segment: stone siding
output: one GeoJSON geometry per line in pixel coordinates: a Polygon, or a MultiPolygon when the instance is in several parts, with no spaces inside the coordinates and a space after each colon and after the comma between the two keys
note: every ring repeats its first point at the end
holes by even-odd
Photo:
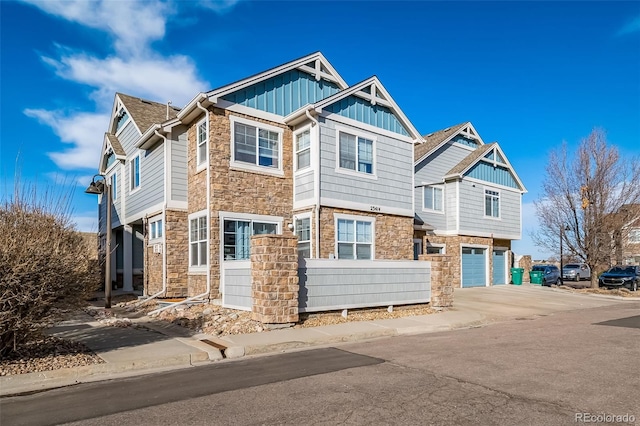
{"type": "Polygon", "coordinates": [[[267,324],[280,324],[295,323],[299,320],[298,311],[298,299],[299,289],[297,243],[297,238],[289,232],[285,235],[257,235],[251,237],[251,268],[253,305],[252,306],[252,319],[267,324]]]}
{"type": "Polygon", "coordinates": [[[375,259],[396,260],[413,260],[413,218],[334,208],[326,207],[321,207],[320,214],[320,258],[328,258],[330,254],[336,254],[335,218],[333,214],[346,214],[350,215],[375,218],[375,259]]]}
{"type": "Polygon", "coordinates": [[[188,296],[188,289],[187,278],[189,249],[188,242],[188,223],[186,211],[170,210],[166,210],[164,220],[164,233],[166,240],[166,257],[167,289],[165,297],[176,298],[188,296]]]}
{"type": "Polygon", "coordinates": [[[452,272],[454,264],[451,256],[439,254],[430,254],[428,255],[420,255],[418,260],[431,262],[431,305],[435,307],[449,307],[453,306],[454,295],[453,286],[453,277],[452,272]]]}

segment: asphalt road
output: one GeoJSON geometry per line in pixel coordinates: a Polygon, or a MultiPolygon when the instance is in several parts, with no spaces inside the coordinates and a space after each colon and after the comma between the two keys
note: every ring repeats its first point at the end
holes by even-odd
{"type": "Polygon", "coordinates": [[[612,420],[633,420],[640,425],[640,302],[628,303],[513,320],[479,328],[394,338],[219,363],[207,366],[134,378],[87,384],[0,400],[0,425],[40,425],[70,423],[82,425],[155,425],[352,424],[557,425],[580,424],[577,418],[604,421],[590,424],[612,424],[612,420]]]}

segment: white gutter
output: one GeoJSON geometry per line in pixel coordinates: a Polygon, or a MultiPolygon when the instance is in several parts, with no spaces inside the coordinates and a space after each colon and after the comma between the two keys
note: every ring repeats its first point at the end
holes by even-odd
{"type": "MultiPolygon", "coordinates": [[[[316,130],[316,164],[314,164],[315,172],[314,170],[315,204],[314,208],[315,230],[315,258],[320,259],[320,171],[321,167],[320,148],[320,132],[318,126],[316,130]]],[[[312,123],[312,127],[316,127],[319,121],[311,115],[309,108],[304,111],[306,115],[312,123]]]]}
{"type": "MultiPolygon", "coordinates": [[[[208,261],[206,279],[206,290],[204,293],[188,298],[184,300],[155,310],[148,313],[148,315],[154,315],[165,310],[200,299],[206,296],[206,299],[210,299],[210,292],[211,288],[210,283],[210,277],[211,273],[210,264],[210,244],[211,233],[209,228],[208,230],[208,245],[207,243],[208,251],[208,261]]],[[[207,225],[210,229],[211,223],[210,194],[210,142],[209,122],[208,115],[208,110],[202,106],[200,101],[198,100],[196,104],[196,107],[202,110],[205,114],[205,121],[207,126],[206,130],[208,139],[207,150],[207,183],[206,181],[207,193],[206,199],[207,201],[207,225]]]]}

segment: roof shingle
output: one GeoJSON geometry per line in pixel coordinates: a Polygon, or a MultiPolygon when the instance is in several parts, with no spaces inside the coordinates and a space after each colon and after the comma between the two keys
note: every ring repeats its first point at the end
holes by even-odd
{"type": "Polygon", "coordinates": [[[416,144],[414,147],[414,157],[415,161],[418,161],[428,153],[434,149],[444,141],[456,133],[459,129],[470,122],[465,122],[454,126],[449,127],[445,129],[434,132],[424,136],[425,141],[424,143],[416,144]]]}
{"type": "Polygon", "coordinates": [[[167,104],[164,104],[146,100],[117,92],[117,95],[120,99],[136,124],[142,133],[149,129],[152,125],[161,123],[169,119],[175,118],[180,109],[172,106],[168,108],[169,113],[167,118],[167,104]]]}

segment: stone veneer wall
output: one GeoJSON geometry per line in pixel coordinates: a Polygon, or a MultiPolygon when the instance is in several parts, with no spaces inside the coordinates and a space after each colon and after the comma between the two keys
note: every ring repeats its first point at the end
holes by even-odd
{"type": "Polygon", "coordinates": [[[440,254],[431,254],[427,255],[419,255],[419,261],[431,261],[431,305],[435,307],[450,307],[453,305],[454,293],[452,284],[453,280],[452,272],[453,266],[452,256],[440,254]]]}
{"type": "Polygon", "coordinates": [[[375,218],[375,259],[396,260],[413,260],[413,218],[334,208],[330,207],[321,207],[320,214],[320,258],[328,258],[331,253],[336,254],[335,238],[335,223],[334,214],[347,214],[356,216],[371,217],[375,218]]]}
{"type": "MultiPolygon", "coordinates": [[[[211,286],[210,297],[220,298],[220,211],[284,217],[283,231],[292,219],[293,191],[293,172],[292,133],[288,127],[281,124],[236,113],[209,106],[208,114],[209,124],[210,204],[211,219],[209,225],[209,262],[211,286]],[[231,128],[230,115],[241,117],[260,123],[266,123],[283,129],[281,162],[284,176],[275,176],[266,172],[242,170],[238,168],[230,169],[231,151],[231,128]]],[[[188,197],[189,213],[197,212],[206,209],[207,174],[206,169],[198,172],[196,164],[196,126],[202,116],[191,123],[188,133],[188,197]]],[[[188,291],[190,297],[206,291],[206,275],[188,274],[188,291]]]]}
{"type": "Polygon", "coordinates": [[[149,238],[148,233],[145,233],[144,245],[145,249],[144,270],[144,276],[145,294],[149,296],[153,295],[161,291],[163,286],[163,257],[162,253],[154,253],[153,244],[149,245],[149,238]]]}
{"type": "Polygon", "coordinates": [[[251,268],[253,305],[252,310],[252,319],[267,324],[279,324],[294,323],[298,321],[298,303],[299,285],[298,270],[297,237],[288,232],[286,235],[256,235],[251,237],[251,268]]]}
{"type": "Polygon", "coordinates": [[[167,290],[165,296],[175,298],[188,296],[188,288],[187,279],[189,248],[188,241],[188,223],[186,211],[170,210],[166,210],[164,220],[164,233],[166,240],[166,256],[167,290]]]}
{"type": "Polygon", "coordinates": [[[423,251],[426,251],[427,243],[440,244],[445,244],[445,254],[451,257],[451,268],[453,288],[461,288],[461,247],[469,245],[479,245],[486,246],[489,254],[489,277],[492,277],[493,265],[493,256],[491,255],[494,247],[504,247],[508,249],[509,256],[507,265],[511,265],[511,242],[507,240],[496,239],[480,237],[460,236],[444,236],[426,235],[423,239],[423,251]]]}

